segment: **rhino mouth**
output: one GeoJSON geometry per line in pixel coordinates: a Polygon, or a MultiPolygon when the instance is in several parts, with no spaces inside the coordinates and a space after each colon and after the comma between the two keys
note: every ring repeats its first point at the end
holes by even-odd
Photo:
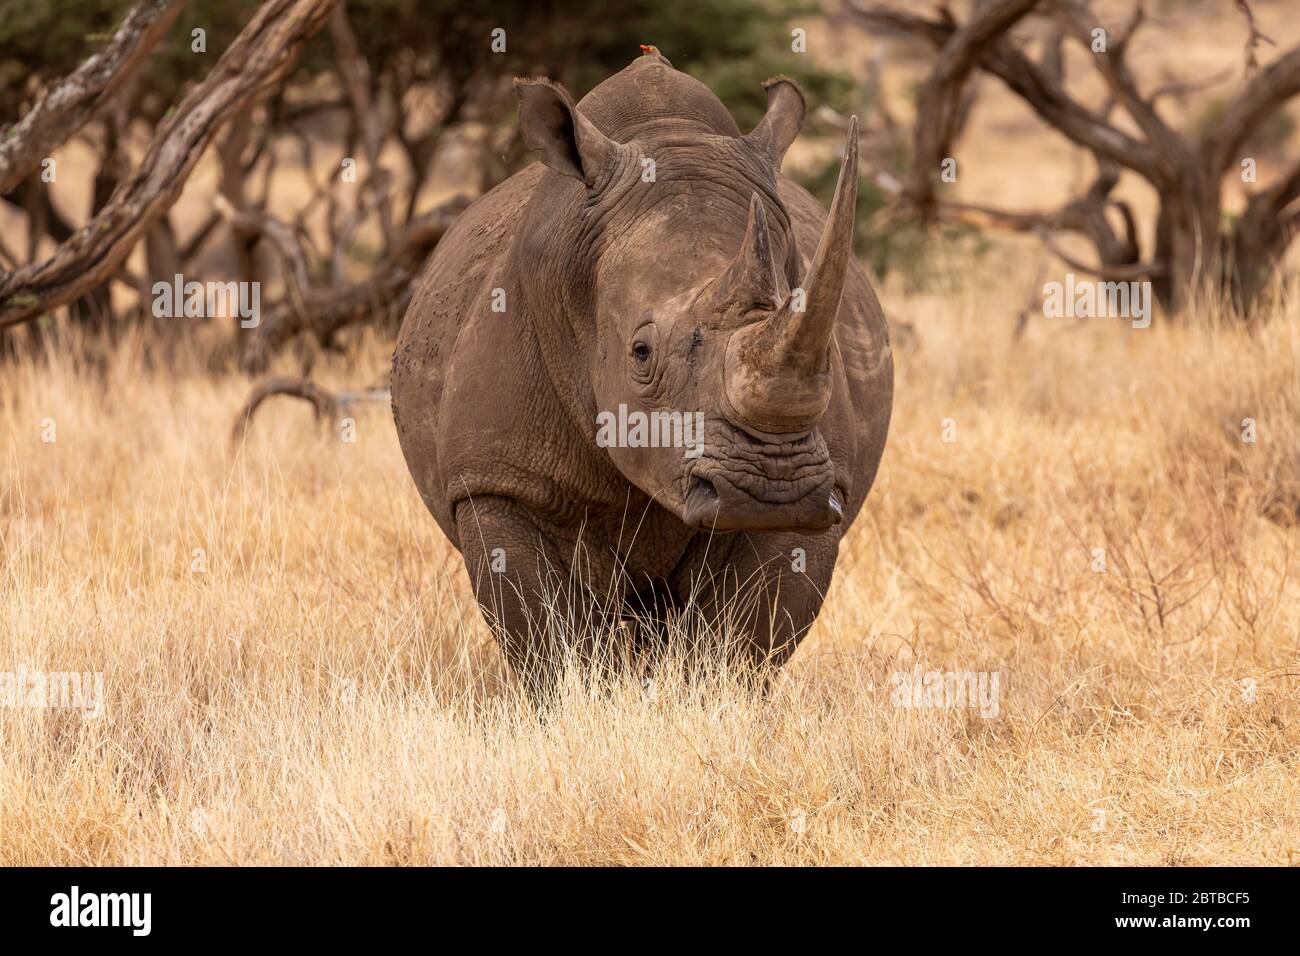
{"type": "Polygon", "coordinates": [[[702,530],[720,531],[790,531],[813,534],[839,524],[843,518],[843,495],[835,486],[834,467],[824,440],[817,431],[791,441],[763,441],[727,424],[710,430],[703,454],[692,462],[687,474],[681,517],[686,526],[702,530]]]}

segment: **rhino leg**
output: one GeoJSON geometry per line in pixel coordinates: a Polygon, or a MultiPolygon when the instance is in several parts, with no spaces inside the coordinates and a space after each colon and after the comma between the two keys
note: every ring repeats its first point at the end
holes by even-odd
{"type": "Polygon", "coordinates": [[[736,533],[715,536],[701,535],[675,571],[672,584],[682,603],[690,602],[710,622],[723,622],[736,641],[730,650],[742,662],[753,666],[760,675],[767,675],[787,661],[816,618],[830,584],[838,552],[839,534],[832,533],[810,536],[793,533],[736,533]]]}
{"type": "Polygon", "coordinates": [[[578,548],[576,536],[564,528],[548,524],[510,498],[488,496],[463,500],[455,506],[455,519],[463,557],[479,605],[507,659],[531,699],[540,706],[546,704],[565,665],[593,660],[597,657],[596,636],[607,631],[598,595],[600,583],[610,581],[608,571],[584,549],[578,548]]]}

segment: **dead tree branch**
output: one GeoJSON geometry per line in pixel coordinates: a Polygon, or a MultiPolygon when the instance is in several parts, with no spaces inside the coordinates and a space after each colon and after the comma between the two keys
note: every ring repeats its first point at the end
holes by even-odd
{"type": "Polygon", "coordinates": [[[24,322],[77,298],[109,279],[148,227],[166,212],[179,196],[186,179],[219,129],[251,100],[281,80],[293,66],[306,42],[318,31],[338,0],[268,0],[220,58],[210,74],[191,92],[161,126],[139,167],[99,214],[61,245],[51,258],[0,277],[0,329],[24,322]]]}
{"type": "Polygon", "coordinates": [[[1247,73],[1253,73],[1258,67],[1257,49],[1261,44],[1276,45],[1274,40],[1262,33],[1258,28],[1253,14],[1246,0],[1236,0],[1236,7],[1246,18],[1249,31],[1249,35],[1245,47],[1245,61],[1247,73]]]}
{"type": "Polygon", "coordinates": [[[108,44],[45,94],[37,104],[13,127],[0,133],[0,196],[9,193],[56,148],[84,126],[130,77],[170,28],[185,4],[185,0],[146,0],[131,9],[122,24],[108,44]]]}
{"type": "Polygon", "coordinates": [[[283,267],[284,279],[292,294],[300,295],[310,284],[309,268],[305,252],[294,231],[286,224],[267,213],[251,209],[237,210],[224,195],[218,194],[214,197],[214,204],[218,213],[238,231],[251,235],[266,238],[274,247],[283,267]]]}
{"type": "Polygon", "coordinates": [[[1225,109],[1220,120],[1206,134],[1200,147],[1210,172],[1222,173],[1235,164],[1247,139],[1272,115],[1290,99],[1300,93],[1300,46],[1283,55],[1256,74],[1253,78],[1225,109]]]}
{"type": "Polygon", "coordinates": [[[231,435],[232,442],[238,443],[249,427],[255,414],[267,399],[276,396],[287,396],[306,401],[312,408],[316,422],[334,422],[345,415],[358,403],[363,401],[386,402],[391,400],[391,394],[386,387],[355,390],[333,393],[305,379],[273,378],[261,384],[254,389],[244,407],[237,416],[231,435]]]}
{"type": "Polygon", "coordinates": [[[980,61],[982,50],[993,40],[1003,35],[1035,7],[1039,0],[994,0],[976,8],[969,21],[952,33],[943,46],[921,96],[919,112],[926,120],[917,125],[913,173],[909,186],[910,197],[925,217],[932,213],[934,204],[934,176],[944,158],[950,154],[950,147],[959,127],[963,97],[969,77],[980,61]]]}
{"type": "Polygon", "coordinates": [[[373,317],[378,313],[398,313],[405,307],[413,290],[412,285],[428,255],[469,202],[468,196],[457,196],[410,221],[388,257],[363,280],[304,289],[299,301],[282,303],[266,314],[248,342],[241,360],[246,371],[264,370],[271,356],[299,333],[311,333],[320,343],[328,343],[344,327],[373,317]]]}
{"type": "MultiPolygon", "coordinates": [[[[1122,29],[1106,30],[1086,0],[1041,0],[1037,3],[977,3],[964,25],[945,7],[931,16],[889,3],[847,0],[845,16],[873,29],[920,37],[936,50],[936,57],[914,130],[915,165],[905,190],[925,218],[967,222],[1036,233],[1068,265],[1110,278],[1150,278],[1162,304],[1176,312],[1208,293],[1247,314],[1295,233],[1298,211],[1290,204],[1300,196],[1300,170],[1292,170],[1249,200],[1246,212],[1229,228],[1224,228],[1222,177],[1242,161],[1245,144],[1260,126],[1300,92],[1300,45],[1253,72],[1218,120],[1201,138],[1173,129],[1156,108],[1160,98],[1193,92],[1199,84],[1170,82],[1150,92],[1140,89],[1126,54],[1145,19],[1140,1],[1122,29]],[[1051,128],[1095,156],[1100,176],[1087,193],[1057,210],[1016,212],[936,200],[931,177],[939,154],[950,145],[952,106],[961,89],[979,70],[997,76],[1051,128]],[[1090,61],[1110,90],[1109,103],[1100,111],[1089,109],[1068,92],[1060,43],[1062,35],[1090,50],[1090,61]],[[1149,182],[1161,198],[1149,260],[1140,257],[1137,223],[1130,206],[1109,196],[1124,169],[1149,182]],[[1015,47],[1008,30],[1031,13],[1054,21],[1040,64],[1015,47]],[[1098,250],[1098,264],[1090,266],[1061,254],[1052,237],[1066,230],[1086,236],[1098,250]],[[1139,134],[1123,131],[1109,119],[1117,105],[1131,118],[1139,134]],[[1118,233],[1106,213],[1118,212],[1123,227],[1118,233]]],[[[1265,41],[1245,0],[1237,0],[1249,26],[1248,55],[1253,64],[1255,48],[1265,41]]]]}
{"type": "MultiPolygon", "coordinates": [[[[1110,124],[1103,115],[1090,110],[1067,93],[1060,80],[1052,76],[1053,67],[1041,68],[1003,37],[991,40],[980,50],[979,67],[999,78],[1049,125],[1075,143],[1149,178],[1156,174],[1156,158],[1147,144],[1110,124]]],[[[958,28],[949,13],[940,19],[930,19],[880,3],[850,0],[848,8],[858,21],[875,29],[891,30],[923,38],[937,49],[942,49],[958,28]]]]}

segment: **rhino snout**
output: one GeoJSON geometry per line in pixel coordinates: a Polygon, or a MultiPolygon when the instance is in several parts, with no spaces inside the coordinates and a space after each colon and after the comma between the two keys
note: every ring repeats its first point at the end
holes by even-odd
{"type": "Polygon", "coordinates": [[[721,531],[772,531],[783,530],[817,533],[840,523],[843,518],[843,500],[835,485],[833,465],[823,437],[815,431],[794,441],[776,443],[761,441],[729,426],[713,431],[703,453],[687,472],[682,521],[692,528],[721,531]]]}

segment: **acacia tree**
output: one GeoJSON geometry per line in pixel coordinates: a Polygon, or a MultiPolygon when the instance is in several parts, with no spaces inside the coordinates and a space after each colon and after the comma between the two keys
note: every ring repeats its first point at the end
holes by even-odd
{"type": "Polygon", "coordinates": [[[1123,27],[1111,29],[1095,15],[1086,0],[993,0],[976,4],[963,22],[946,5],[930,15],[893,3],[847,0],[846,15],[861,25],[920,38],[935,50],[934,64],[920,94],[910,174],[897,180],[897,194],[926,221],[950,220],[1038,233],[1069,266],[1115,281],[1148,279],[1163,305],[1175,313],[1204,297],[1233,304],[1241,315],[1249,315],[1300,228],[1300,160],[1251,194],[1242,214],[1230,217],[1224,205],[1224,179],[1254,165],[1244,148],[1253,136],[1300,91],[1300,46],[1282,52],[1261,68],[1256,58],[1257,47],[1269,40],[1259,32],[1246,0],[1236,0],[1247,30],[1248,77],[1225,108],[1201,133],[1175,130],[1160,113],[1159,100],[1185,84],[1142,90],[1126,59],[1132,40],[1146,20],[1140,1],[1123,27]],[[1043,122],[1096,157],[1098,176],[1085,193],[1054,210],[1012,210],[940,200],[936,182],[943,160],[951,155],[960,125],[962,100],[974,77],[991,74],[1028,105],[1043,122]],[[1063,68],[1062,43],[1082,43],[1109,92],[1109,101],[1097,110],[1070,93],[1063,68]],[[1110,196],[1124,169],[1148,181],[1160,199],[1152,241],[1144,247],[1132,209],[1110,196]],[[1041,57],[1033,60],[1012,33],[1030,15],[1048,20],[1050,32],[1041,57]],[[1063,254],[1052,240],[1060,232],[1076,233],[1094,245],[1096,262],[1084,263],[1063,254]],[[1133,135],[1111,120],[1116,108],[1127,113],[1138,132],[1133,135]],[[1118,214],[1118,230],[1106,213],[1113,208],[1118,214]]]}
{"type": "MultiPolygon", "coordinates": [[[[318,30],[338,0],[268,0],[222,55],[206,78],[188,93],[159,127],[143,159],[87,224],[64,238],[53,255],[0,274],[0,328],[24,322],[75,300],[108,282],[149,227],[163,216],[179,196],[186,179],[223,124],[288,74],[307,40],[318,30]]],[[[154,1],[132,10],[106,52],[46,92],[24,121],[4,134],[12,147],[0,161],[0,182],[18,182],[41,155],[70,137],[89,116],[94,99],[106,97],[138,63],[176,13],[179,4],[154,1]],[[103,67],[94,63],[103,55],[103,67]]]]}
{"type": "MultiPolygon", "coordinates": [[[[262,370],[281,347],[295,339],[333,348],[339,332],[353,323],[390,321],[403,310],[423,263],[469,197],[425,208],[420,197],[446,133],[458,131],[477,149],[478,191],[489,188],[528,158],[514,130],[513,76],[543,74],[582,91],[631,61],[641,41],[654,41],[673,54],[674,62],[715,86],[745,124],[763,112],[761,80],[774,73],[794,74],[819,101],[848,95],[846,79],[790,52],[788,22],[805,0],[717,0],[696,10],[693,0],[627,0],[617,21],[596,14],[601,4],[518,0],[367,0],[138,0],[104,0],[94,7],[71,0],[13,0],[0,8],[0,199],[28,219],[27,249],[8,249],[0,236],[0,332],[65,307],[75,317],[113,312],[107,288],[114,281],[136,291],[142,306],[130,315],[109,315],[115,324],[146,317],[152,284],[177,274],[207,277],[216,253],[245,281],[266,280],[260,324],[229,341],[246,370],[262,370]],[[82,223],[65,218],[36,168],[52,149],[77,137],[97,152],[92,216],[82,223]],[[211,147],[220,168],[207,212],[184,236],[170,212],[202,154],[211,147]],[[299,155],[311,196],[291,215],[268,203],[276,170],[286,153],[299,155]],[[195,56],[190,35],[202,30],[215,57],[195,56]],[[144,132],[149,144],[136,164],[124,144],[144,132]],[[143,249],[143,272],[126,264],[135,249],[143,249]]],[[[186,323],[158,323],[158,335],[176,334],[186,323]]]]}

